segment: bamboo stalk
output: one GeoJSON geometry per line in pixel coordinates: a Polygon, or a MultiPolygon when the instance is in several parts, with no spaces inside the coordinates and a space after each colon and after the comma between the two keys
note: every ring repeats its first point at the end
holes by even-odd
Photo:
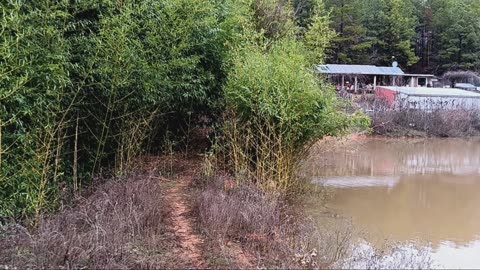
{"type": "Polygon", "coordinates": [[[2,151],[3,153],[2,144],[2,122],[0,118],[0,177],[2,174],[2,151]]]}
{"type": "MultiPolygon", "coordinates": [[[[40,217],[40,213],[42,209],[45,199],[46,194],[45,190],[47,185],[48,179],[48,172],[50,168],[48,161],[51,154],[51,147],[55,136],[51,129],[49,133],[48,130],[43,140],[45,141],[43,146],[45,150],[43,152],[37,153],[37,158],[42,161],[43,166],[40,178],[40,185],[38,189],[38,196],[35,207],[35,215],[37,219],[37,223],[40,217]]],[[[40,148],[39,151],[43,151],[40,148]]]]}
{"type": "Polygon", "coordinates": [[[75,132],[74,151],[73,170],[73,176],[74,192],[77,192],[78,188],[78,136],[79,118],[77,114],[77,119],[75,132]]]}
{"type": "Polygon", "coordinates": [[[60,160],[61,162],[60,158],[62,145],[62,141],[61,135],[62,137],[62,132],[61,126],[63,126],[63,124],[64,123],[60,122],[57,134],[57,142],[56,149],[55,160],[54,177],[53,175],[54,183],[55,183],[57,184],[58,168],[59,170],[60,160]]]}

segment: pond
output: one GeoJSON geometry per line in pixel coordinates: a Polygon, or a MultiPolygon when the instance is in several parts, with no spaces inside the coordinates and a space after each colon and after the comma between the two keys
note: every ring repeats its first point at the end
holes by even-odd
{"type": "MultiPolygon", "coordinates": [[[[409,243],[417,248],[428,247],[428,254],[433,267],[446,268],[480,268],[480,201],[480,139],[398,139],[367,138],[354,141],[338,143],[326,150],[318,151],[306,164],[306,170],[312,175],[314,183],[325,186],[331,193],[322,205],[338,216],[350,219],[354,226],[365,233],[358,237],[371,246],[379,245],[386,239],[397,242],[409,243]]],[[[310,206],[309,211],[315,213],[315,206],[310,206]]]]}

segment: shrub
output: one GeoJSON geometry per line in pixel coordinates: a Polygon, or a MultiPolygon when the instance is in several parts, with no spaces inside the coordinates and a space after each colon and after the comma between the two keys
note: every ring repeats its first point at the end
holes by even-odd
{"type": "Polygon", "coordinates": [[[298,182],[295,176],[297,166],[313,143],[327,135],[335,135],[347,129],[355,119],[338,112],[338,103],[333,89],[322,84],[315,76],[312,70],[306,65],[307,61],[301,44],[292,39],[287,39],[275,44],[271,50],[265,51],[256,46],[245,48],[236,55],[235,64],[229,75],[225,90],[227,112],[224,130],[227,160],[239,180],[253,181],[263,188],[269,190],[288,191],[294,189],[298,182]]]}

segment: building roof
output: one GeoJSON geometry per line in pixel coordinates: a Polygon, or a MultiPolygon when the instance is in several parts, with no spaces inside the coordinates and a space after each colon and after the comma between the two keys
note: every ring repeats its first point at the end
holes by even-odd
{"type": "Polygon", "coordinates": [[[435,75],[431,74],[405,74],[402,76],[409,77],[435,77],[435,75]]]}
{"type": "Polygon", "coordinates": [[[469,88],[476,89],[476,86],[472,85],[474,84],[464,83],[457,83],[456,82],[455,87],[460,88],[469,88]]]}
{"type": "Polygon", "coordinates": [[[417,96],[440,97],[461,97],[476,98],[480,98],[480,93],[453,88],[437,88],[415,87],[401,87],[381,86],[381,88],[411,96],[417,96]]]}
{"type": "Polygon", "coordinates": [[[397,76],[403,76],[404,72],[400,68],[396,67],[379,67],[371,65],[346,65],[330,64],[325,65],[321,65],[317,66],[317,71],[324,74],[350,75],[376,75],[397,76]]]}

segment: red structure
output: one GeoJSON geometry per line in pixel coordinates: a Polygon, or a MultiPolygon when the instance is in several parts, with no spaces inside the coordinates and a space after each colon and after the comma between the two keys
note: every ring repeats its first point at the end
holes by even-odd
{"type": "Polygon", "coordinates": [[[377,87],[375,93],[377,98],[381,99],[387,102],[388,105],[393,106],[395,102],[396,95],[399,93],[382,87],[377,87]]]}

